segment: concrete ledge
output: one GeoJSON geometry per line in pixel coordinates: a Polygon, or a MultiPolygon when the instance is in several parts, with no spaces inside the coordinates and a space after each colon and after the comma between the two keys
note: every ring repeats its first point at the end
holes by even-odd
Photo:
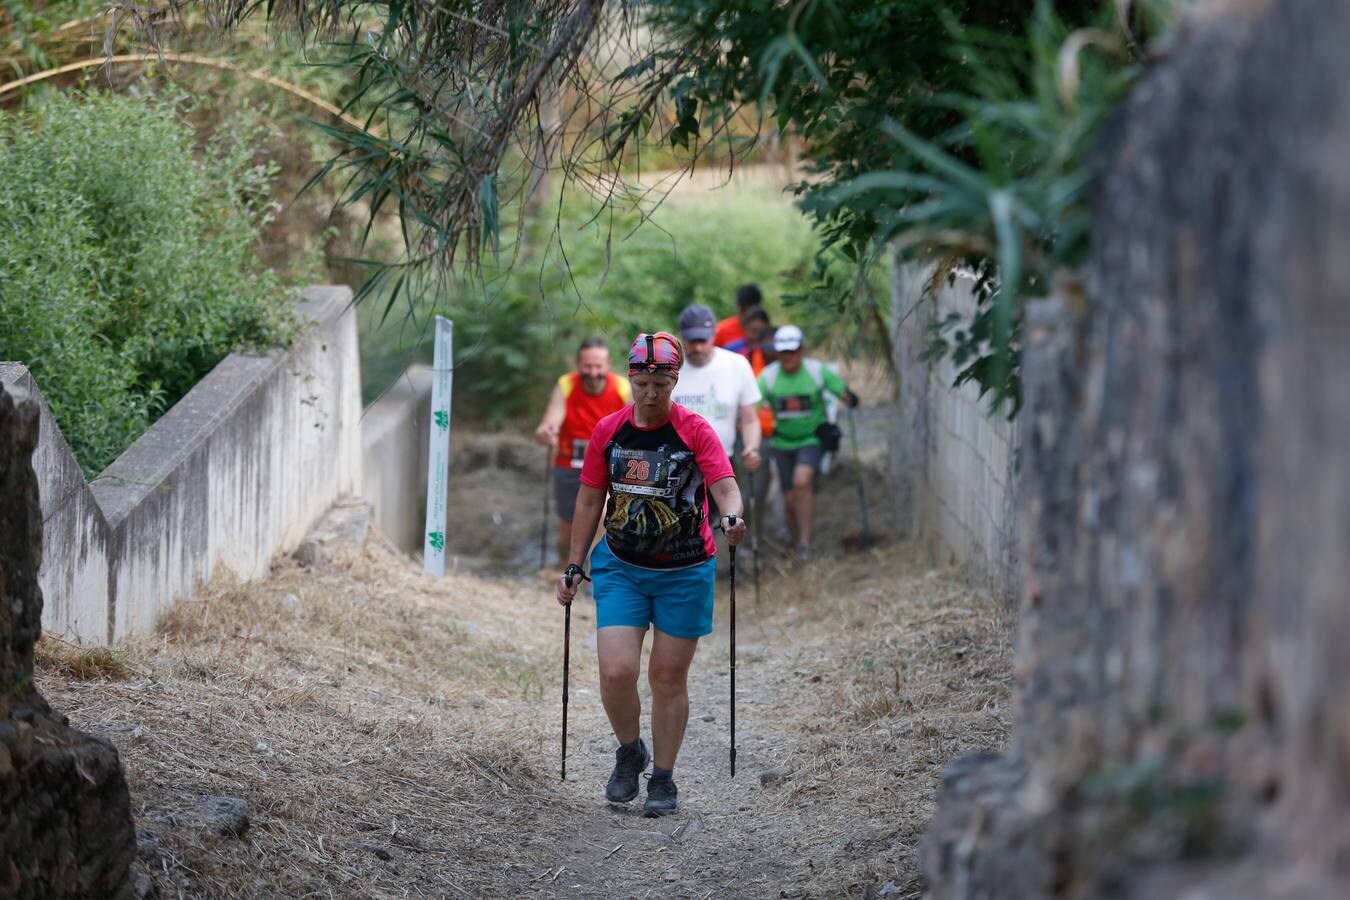
{"type": "Polygon", "coordinates": [[[420,552],[423,546],[423,511],[425,506],[430,403],[432,380],[430,367],[418,364],[408,368],[390,388],[367,408],[361,421],[363,487],[362,496],[372,505],[374,522],[393,545],[409,554],[420,552]]]}
{"type": "Polygon", "coordinates": [[[0,363],[0,382],[18,384],[37,396],[42,405],[39,446],[33,462],[39,478],[45,527],[41,584],[45,599],[43,627],[84,643],[110,643],[126,635],[149,632],[176,598],[190,594],[222,565],[246,580],[263,576],[275,554],[290,552],[339,496],[358,493],[361,481],[359,366],[356,325],[350,291],[343,286],[308,289],[297,308],[310,323],[291,350],[263,355],[231,354],[91,483],[87,485],[31,375],[21,364],[0,363]]]}

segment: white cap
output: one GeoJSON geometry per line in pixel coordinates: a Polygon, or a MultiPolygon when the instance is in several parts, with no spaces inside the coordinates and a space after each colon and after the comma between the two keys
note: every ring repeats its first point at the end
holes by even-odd
{"type": "Polygon", "coordinates": [[[776,329],[774,337],[774,351],[779,352],[789,352],[801,349],[804,338],[802,330],[794,325],[783,325],[776,329]]]}

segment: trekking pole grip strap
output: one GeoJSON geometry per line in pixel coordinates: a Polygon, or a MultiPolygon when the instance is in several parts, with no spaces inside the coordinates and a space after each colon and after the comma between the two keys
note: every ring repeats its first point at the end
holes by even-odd
{"type": "Polygon", "coordinates": [[[574,563],[569,563],[562,574],[568,587],[572,587],[579,579],[582,581],[592,580],[578,564],[574,563]]]}

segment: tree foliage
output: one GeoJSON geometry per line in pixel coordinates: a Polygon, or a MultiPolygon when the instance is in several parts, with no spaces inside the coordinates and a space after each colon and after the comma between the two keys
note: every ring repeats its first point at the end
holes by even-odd
{"type": "Polygon", "coordinates": [[[615,360],[620,360],[633,334],[659,326],[673,328],[684,305],[701,302],[722,314],[732,313],[736,288],[747,281],[759,282],[776,322],[797,321],[814,336],[827,334],[836,319],[828,310],[788,308],[781,302],[810,271],[818,242],[807,220],[794,214],[788,201],[770,188],[728,193],[684,192],[671,198],[641,226],[637,213],[604,209],[589,195],[569,192],[556,219],[530,224],[537,233],[521,235],[504,229],[502,263],[486,260],[472,282],[419,294],[412,317],[401,317],[375,329],[387,301],[378,296],[363,308],[362,371],[368,401],[391,384],[411,360],[430,361],[431,315],[442,314],[454,319],[457,382],[456,413],[491,424],[539,413],[555,376],[573,366],[576,346],[583,337],[599,334],[609,340],[615,360]]]}
{"type": "MultiPolygon", "coordinates": [[[[610,8],[600,0],[557,0],[524,4],[484,4],[467,0],[356,2],[302,1],[265,5],[266,14],[304,34],[313,62],[343,71],[351,85],[341,102],[344,113],[360,118],[365,128],[320,124],[342,147],[314,178],[336,177],[341,185],[340,204],[362,208],[372,229],[381,213],[396,213],[403,226],[404,258],[392,266],[381,260],[365,290],[384,294],[390,304],[424,286],[427,273],[443,274],[460,261],[471,269],[500,251],[503,216],[525,208],[518,201],[536,185],[546,168],[560,168],[568,180],[605,193],[613,190],[628,141],[647,124],[651,107],[631,85],[632,36],[637,32],[631,7],[610,8]]],[[[130,9],[128,25],[156,46],[173,36],[162,28],[165,8],[130,9]]],[[[228,27],[265,6],[259,2],[202,2],[218,24],[228,27]]]]}
{"type": "MultiPolygon", "coordinates": [[[[1167,20],[1170,0],[1041,0],[967,0],[652,0],[608,6],[599,0],[537,0],[519,5],[462,0],[291,0],[285,3],[209,0],[203,4],[226,26],[258,10],[295,27],[325,63],[354,73],[344,110],[363,119],[365,129],[325,126],[345,149],[320,173],[342,177],[344,202],[364,207],[372,223],[381,211],[396,212],[403,225],[404,257],[394,265],[380,262],[367,286],[390,305],[425,289],[425,277],[461,261],[472,269],[501,250],[502,217],[521,211],[544,170],[557,170],[563,180],[646,215],[652,197],[625,184],[625,165],[653,142],[686,152],[690,161],[720,145],[734,161],[747,108],[758,122],[800,139],[813,177],[798,187],[803,207],[822,231],[825,249],[837,248],[864,270],[895,245],[908,255],[970,267],[979,274],[982,297],[976,317],[937,334],[933,351],[957,354],[962,377],[1015,404],[1021,299],[1044,290],[1057,269],[1081,262],[1088,240],[1085,212],[1094,137],[1130,82],[1150,39],[1167,20]]],[[[155,39],[170,7],[123,8],[141,33],[155,39]]],[[[839,294],[862,279],[834,279],[822,268],[815,282],[817,298],[839,294]]]]}
{"type": "MultiPolygon", "coordinates": [[[[1136,72],[1145,36],[1156,32],[1162,16],[1150,5],[1122,18],[1123,5],[1084,0],[1041,2],[1030,17],[1026,2],[939,3],[934,0],[837,0],[780,5],[764,0],[661,0],[654,6],[663,30],[687,46],[697,46],[693,93],[712,105],[729,95],[755,100],[780,126],[801,135],[815,178],[797,186],[804,210],[818,222],[826,240],[865,269],[893,247],[912,259],[937,260],[944,276],[964,267],[977,274],[978,309],[970,320],[949,317],[938,324],[930,353],[953,353],[960,383],[973,380],[999,404],[1021,401],[1017,361],[1023,298],[1044,293],[1056,272],[1082,263],[1089,245],[1088,189],[1095,177],[1093,143],[1136,72]]],[[[850,287],[821,282],[825,294],[850,287]]]]}

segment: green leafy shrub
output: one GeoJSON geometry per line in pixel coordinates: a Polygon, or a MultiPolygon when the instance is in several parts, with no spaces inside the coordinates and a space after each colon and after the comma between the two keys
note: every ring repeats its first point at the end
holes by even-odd
{"type": "Polygon", "coordinates": [[[0,265],[0,358],[27,363],[88,478],[97,474],[229,352],[237,348],[278,346],[287,343],[294,328],[284,286],[255,256],[259,233],[275,210],[268,197],[271,168],[254,161],[255,128],[249,123],[221,129],[200,148],[193,129],[182,120],[177,98],[137,99],[92,94],[48,97],[23,116],[0,119],[0,265]]]}

